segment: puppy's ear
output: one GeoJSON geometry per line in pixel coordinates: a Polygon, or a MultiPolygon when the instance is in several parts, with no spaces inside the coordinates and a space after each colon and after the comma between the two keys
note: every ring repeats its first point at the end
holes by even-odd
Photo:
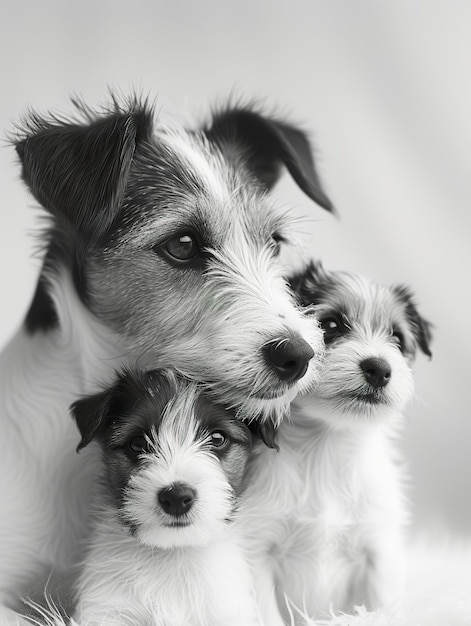
{"type": "Polygon", "coordinates": [[[309,197],[326,210],[333,211],[333,206],[323,190],[315,166],[309,141],[305,133],[298,128],[264,116],[247,108],[231,108],[217,114],[213,118],[211,126],[203,130],[209,139],[219,145],[222,150],[230,150],[233,145],[241,147],[249,167],[261,184],[267,189],[271,189],[280,177],[280,166],[284,164],[297,184],[309,197]]]}
{"type": "Polygon", "coordinates": [[[321,262],[312,260],[308,266],[302,271],[288,279],[290,287],[297,297],[300,303],[304,306],[319,304],[329,286],[329,275],[324,269],[321,262]]]}
{"type": "Polygon", "coordinates": [[[82,439],[77,447],[77,452],[86,446],[98,435],[103,432],[107,423],[107,418],[110,408],[111,400],[115,391],[114,387],[102,392],[88,396],[74,402],[70,408],[72,415],[76,422],[82,439]]]}
{"type": "Polygon", "coordinates": [[[72,229],[73,234],[81,236],[84,241],[96,240],[105,233],[116,217],[122,201],[130,167],[137,144],[150,136],[152,132],[152,115],[146,105],[133,100],[127,111],[121,110],[115,101],[115,111],[102,115],[93,115],[83,104],[75,103],[86,120],[82,123],[55,118],[45,119],[33,114],[26,120],[22,138],[16,141],[16,149],[23,166],[23,178],[36,198],[54,217],[62,228],[72,229]]]}
{"type": "Polygon", "coordinates": [[[409,287],[405,285],[397,285],[392,288],[399,298],[405,305],[406,314],[408,322],[419,347],[425,355],[431,358],[432,354],[430,347],[432,339],[432,324],[421,316],[414,301],[414,297],[409,287]]]}
{"type": "Polygon", "coordinates": [[[253,437],[260,439],[267,447],[274,449],[279,450],[279,447],[277,443],[277,429],[270,420],[265,422],[261,423],[257,420],[253,420],[246,423],[253,437]]]}

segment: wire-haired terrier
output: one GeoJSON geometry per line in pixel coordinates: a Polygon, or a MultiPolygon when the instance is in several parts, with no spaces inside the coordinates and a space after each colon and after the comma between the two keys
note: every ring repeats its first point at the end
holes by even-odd
{"type": "Polygon", "coordinates": [[[220,626],[260,625],[251,576],[237,531],[233,521],[253,440],[251,428],[260,433],[255,421],[250,427],[225,408],[210,401],[195,383],[188,382],[168,370],[144,372],[128,371],[121,374],[114,385],[97,394],[83,398],[72,405],[72,411],[82,436],[78,450],[96,440],[102,448],[103,473],[96,497],[96,511],[88,551],[78,585],[76,621],[87,626],[107,624],[172,626],[186,624],[220,626]]]}
{"type": "Polygon", "coordinates": [[[284,270],[278,254],[281,245],[297,243],[296,228],[289,214],[268,196],[284,165],[303,191],[324,208],[332,208],[320,185],[306,134],[297,128],[247,107],[229,107],[214,114],[207,125],[192,131],[155,122],[153,107],[141,98],[113,99],[109,107],[97,112],[77,102],[77,117],[29,115],[15,141],[24,180],[51,220],[44,237],[45,257],[34,298],[24,324],[1,356],[0,443],[2,507],[0,601],[9,604],[54,569],[60,579],[77,559],[86,527],[89,491],[96,465],[72,454],[75,432],[66,415],[73,399],[97,390],[97,384],[111,382],[115,369],[135,362],[145,369],[174,368],[190,379],[204,383],[217,401],[236,409],[238,416],[279,421],[298,392],[308,389],[315,380],[323,349],[322,332],[295,302],[283,278],[284,270]]]}
{"type": "Polygon", "coordinates": [[[240,517],[256,572],[255,577],[266,623],[277,626],[289,618],[304,624],[304,618],[295,609],[313,618],[326,617],[330,610],[347,611],[355,605],[364,605],[370,608],[389,603],[399,596],[403,585],[403,537],[408,515],[403,490],[403,473],[397,461],[394,439],[403,421],[402,412],[413,391],[412,363],[418,349],[430,356],[430,325],[419,314],[409,289],[403,286],[384,286],[352,273],[325,271],[318,262],[313,263],[291,283],[301,301],[319,320],[324,332],[326,349],[324,366],[314,391],[300,397],[292,404],[291,419],[283,421],[278,432],[279,453],[261,449],[254,459],[248,480],[247,499],[240,517]]]}

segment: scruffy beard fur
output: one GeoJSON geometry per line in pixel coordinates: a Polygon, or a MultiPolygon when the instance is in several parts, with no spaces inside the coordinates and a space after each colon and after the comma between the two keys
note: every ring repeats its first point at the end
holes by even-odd
{"type": "MultiPolygon", "coordinates": [[[[393,602],[401,595],[404,573],[403,534],[408,515],[403,490],[403,474],[393,442],[402,424],[402,412],[413,391],[411,365],[418,347],[429,356],[430,326],[418,313],[409,290],[404,287],[387,287],[375,284],[360,276],[344,272],[327,272],[316,262],[305,271],[291,282],[300,299],[318,317],[325,334],[326,354],[318,385],[313,392],[296,399],[291,408],[291,418],[282,422],[278,434],[279,452],[261,448],[250,465],[247,491],[239,519],[255,573],[257,591],[265,622],[273,626],[290,623],[293,606],[313,619],[329,617],[331,611],[351,611],[356,604],[372,609],[393,602]]],[[[295,624],[305,624],[304,620],[295,609],[292,614],[295,624]]]]}
{"type": "Polygon", "coordinates": [[[288,214],[269,195],[285,166],[307,196],[328,210],[332,208],[319,182],[308,139],[302,131],[281,120],[272,119],[248,106],[234,106],[214,113],[207,125],[189,131],[156,121],[153,106],[143,97],[120,98],[112,94],[110,104],[95,112],[81,102],[75,102],[77,114],[71,117],[28,115],[13,138],[26,186],[48,215],[48,229],[43,233],[44,261],[33,300],[24,323],[0,357],[0,441],[2,512],[0,523],[0,607],[16,605],[18,598],[44,583],[53,570],[63,581],[80,555],[83,536],[87,533],[88,500],[97,460],[91,447],[86,461],[72,453],[76,430],[67,412],[71,402],[81,394],[94,392],[101,383],[111,382],[115,369],[137,361],[143,368],[172,367],[193,380],[206,385],[214,399],[234,408],[240,417],[279,422],[296,394],[314,384],[323,350],[322,335],[316,321],[307,317],[295,302],[285,282],[278,248],[296,244],[296,231],[288,214]],[[268,344],[283,345],[290,342],[285,364],[298,363],[295,373],[275,364],[266,348],[268,344]]]}
{"type": "Polygon", "coordinates": [[[96,439],[102,448],[102,478],[95,497],[95,512],[87,554],[79,576],[75,620],[82,625],[120,624],[172,626],[190,624],[195,626],[259,624],[251,575],[233,520],[247,462],[252,446],[252,436],[249,427],[221,406],[212,404],[195,384],[178,377],[171,371],[125,371],[112,387],[74,403],[72,410],[82,435],[80,450],[96,439]]]}

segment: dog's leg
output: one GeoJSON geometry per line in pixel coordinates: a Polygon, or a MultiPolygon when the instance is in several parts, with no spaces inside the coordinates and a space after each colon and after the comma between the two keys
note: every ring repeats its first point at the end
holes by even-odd
{"type": "Polygon", "coordinates": [[[395,533],[383,533],[382,540],[378,537],[376,545],[366,551],[364,563],[360,571],[355,571],[352,577],[351,592],[349,596],[349,607],[363,605],[369,610],[375,610],[381,607],[388,606],[399,600],[404,589],[405,567],[402,539],[395,533]]]}
{"type": "Polygon", "coordinates": [[[277,600],[276,591],[275,576],[272,568],[269,562],[260,563],[253,567],[253,574],[257,601],[262,619],[263,626],[284,626],[285,623],[280,612],[277,600]]]}

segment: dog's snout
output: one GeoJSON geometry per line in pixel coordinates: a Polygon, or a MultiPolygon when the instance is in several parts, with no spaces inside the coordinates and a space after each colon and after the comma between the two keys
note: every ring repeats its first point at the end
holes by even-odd
{"type": "Polygon", "coordinates": [[[158,493],[158,501],[164,512],[172,516],[177,517],[182,516],[190,510],[196,498],[196,492],[189,485],[182,483],[174,483],[168,487],[161,489],[158,493]]]}
{"type": "Polygon", "coordinates": [[[309,366],[309,361],[314,357],[314,352],[310,345],[300,336],[293,336],[284,340],[278,341],[272,341],[264,346],[265,355],[269,364],[283,382],[295,382],[304,376],[309,366]]]}
{"type": "Polygon", "coordinates": [[[375,388],[385,387],[389,382],[391,378],[391,368],[387,361],[381,358],[368,358],[361,361],[360,366],[363,372],[365,378],[368,383],[375,388]]]}

